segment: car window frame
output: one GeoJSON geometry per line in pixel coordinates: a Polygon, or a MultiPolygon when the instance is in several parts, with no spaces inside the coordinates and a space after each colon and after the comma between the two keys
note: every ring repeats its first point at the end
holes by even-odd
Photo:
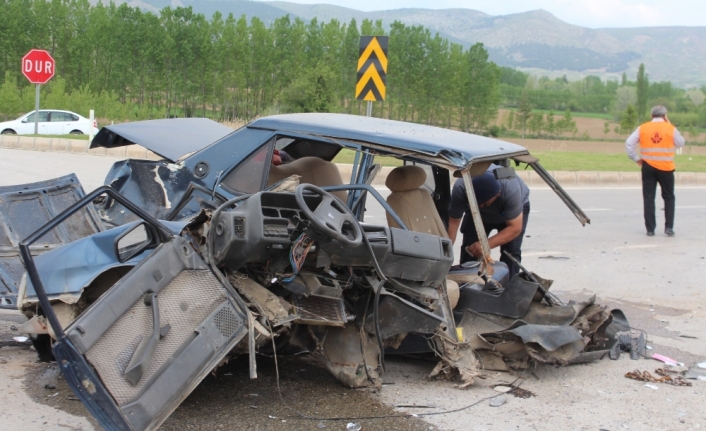
{"type": "Polygon", "coordinates": [[[26,115],[24,119],[23,118],[22,123],[34,123],[34,119],[33,117],[37,112],[40,116],[38,123],[45,123],[49,122],[50,116],[50,111],[43,111],[39,110],[41,111],[33,111],[26,115]],[[47,115],[46,120],[42,121],[41,116],[43,113],[47,115]],[[32,117],[32,119],[29,118],[32,117]]]}
{"type": "Polygon", "coordinates": [[[65,116],[64,112],[60,111],[49,111],[49,116],[48,114],[49,122],[56,122],[56,123],[65,121],[65,116]],[[60,119],[54,120],[54,115],[57,115],[57,118],[62,118],[60,119]]]}
{"type": "Polygon", "coordinates": [[[235,196],[251,193],[244,191],[235,189],[227,184],[226,181],[240,169],[246,165],[252,158],[267,146],[271,147],[266,157],[265,166],[263,170],[259,190],[256,191],[263,191],[267,183],[266,181],[269,174],[269,168],[271,164],[273,151],[277,140],[277,135],[274,135],[252,151],[244,158],[239,163],[235,165],[218,179],[217,186],[228,192],[235,196]]]}

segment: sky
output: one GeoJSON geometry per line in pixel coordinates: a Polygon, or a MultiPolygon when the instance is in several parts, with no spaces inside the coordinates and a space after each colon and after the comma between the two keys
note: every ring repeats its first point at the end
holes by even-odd
{"type": "Polygon", "coordinates": [[[706,26],[706,0],[540,0],[332,0],[283,0],[288,2],[305,4],[326,3],[364,11],[384,10],[404,8],[425,8],[432,9],[463,8],[479,10],[491,15],[503,15],[539,9],[544,9],[567,23],[591,28],[624,27],[667,26],[706,26]]]}

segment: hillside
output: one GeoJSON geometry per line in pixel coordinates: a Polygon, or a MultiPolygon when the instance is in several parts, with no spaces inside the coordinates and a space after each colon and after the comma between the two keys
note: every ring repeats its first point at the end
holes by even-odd
{"type": "Polygon", "coordinates": [[[308,21],[315,17],[320,21],[338,20],[345,23],[354,18],[360,23],[363,19],[382,20],[386,26],[397,20],[409,25],[420,25],[428,28],[453,42],[468,46],[481,41],[488,49],[492,60],[501,65],[514,67],[534,73],[556,75],[567,74],[573,77],[590,74],[615,78],[626,72],[633,78],[640,63],[644,63],[652,81],[672,81],[675,85],[688,87],[706,85],[706,27],[674,27],[607,29],[589,29],[564,22],[543,10],[500,16],[493,16],[471,9],[402,9],[368,12],[324,4],[309,5],[278,1],[268,2],[236,0],[127,0],[130,5],[157,11],[165,6],[192,6],[195,11],[210,16],[217,10],[226,15],[232,12],[236,17],[245,14],[249,19],[256,15],[267,24],[284,15],[308,21]]]}

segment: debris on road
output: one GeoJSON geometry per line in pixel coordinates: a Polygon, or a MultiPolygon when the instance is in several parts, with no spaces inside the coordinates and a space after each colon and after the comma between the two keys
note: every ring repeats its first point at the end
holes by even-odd
{"type": "Polygon", "coordinates": [[[535,395],[535,394],[528,390],[522,388],[517,384],[514,383],[496,386],[492,388],[497,392],[510,394],[518,398],[529,398],[535,395]]]}
{"type": "Polygon", "coordinates": [[[646,334],[642,331],[631,330],[627,331],[621,331],[616,333],[617,342],[611,349],[609,353],[610,359],[617,360],[622,352],[629,352],[632,360],[636,360],[643,356],[645,356],[647,347],[646,342],[646,334]]]}
{"type": "Polygon", "coordinates": [[[352,422],[347,424],[346,429],[348,431],[360,431],[361,429],[361,425],[357,423],[352,423],[352,422]]]}
{"type": "Polygon", "coordinates": [[[526,399],[534,396],[536,395],[532,392],[528,390],[518,387],[514,387],[509,393],[518,398],[526,399]]]}
{"type": "Polygon", "coordinates": [[[701,368],[697,365],[687,370],[685,374],[684,375],[685,378],[689,379],[693,379],[706,380],[706,369],[701,368]]]}
{"type": "Polygon", "coordinates": [[[673,376],[669,375],[673,373],[668,370],[663,368],[655,369],[655,373],[661,377],[655,377],[647,371],[634,370],[625,374],[625,377],[640,381],[670,384],[674,386],[692,386],[692,383],[687,381],[684,377],[680,376],[671,377],[673,376]]]}
{"type": "Polygon", "coordinates": [[[656,360],[660,361],[668,365],[674,366],[675,365],[684,366],[684,364],[666,356],[655,353],[651,357],[656,360]]]}
{"type": "Polygon", "coordinates": [[[507,402],[507,397],[503,396],[497,396],[499,397],[495,397],[490,400],[489,405],[492,407],[499,407],[503,405],[507,402]]]}

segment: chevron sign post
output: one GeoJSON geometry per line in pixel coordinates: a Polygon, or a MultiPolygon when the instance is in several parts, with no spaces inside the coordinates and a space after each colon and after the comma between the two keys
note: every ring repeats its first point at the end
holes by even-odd
{"type": "Polygon", "coordinates": [[[372,115],[372,101],[385,101],[386,89],[385,85],[388,62],[388,36],[360,36],[359,57],[357,71],[356,99],[368,101],[367,117],[372,115]]]}

